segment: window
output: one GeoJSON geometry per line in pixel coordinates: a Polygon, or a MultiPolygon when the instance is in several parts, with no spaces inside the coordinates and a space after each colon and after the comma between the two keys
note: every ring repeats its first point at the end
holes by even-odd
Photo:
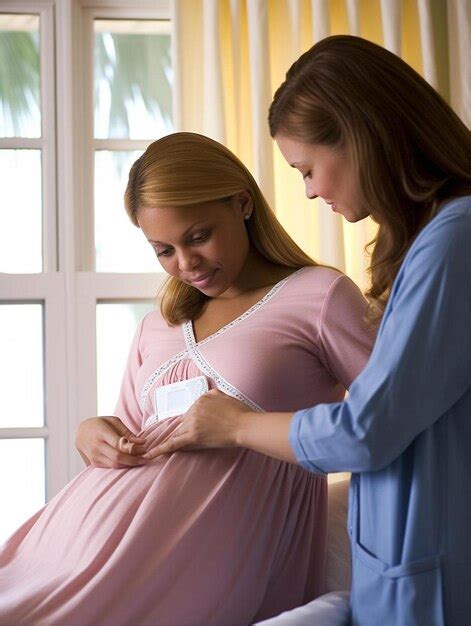
{"type": "Polygon", "coordinates": [[[153,251],[141,233],[128,219],[123,208],[123,194],[130,166],[150,142],[173,131],[171,41],[169,1],[74,0],[70,3],[49,1],[1,3],[0,12],[0,166],[3,200],[0,212],[0,458],[1,488],[10,506],[0,521],[0,542],[66,484],[84,465],[73,447],[76,425],[87,416],[113,413],[127,354],[136,326],[145,313],[154,308],[154,298],[163,278],[153,251]]]}
{"type": "Polygon", "coordinates": [[[140,155],[151,139],[156,139],[173,131],[172,118],[170,35],[170,22],[159,20],[118,20],[94,19],[94,175],[95,183],[94,206],[95,251],[96,270],[106,272],[155,271],[155,255],[150,247],[142,245],[143,240],[142,233],[137,229],[131,229],[124,211],[115,209],[122,206],[122,198],[130,166],[140,155]],[[118,253],[125,248],[131,252],[126,256],[118,253]]]}

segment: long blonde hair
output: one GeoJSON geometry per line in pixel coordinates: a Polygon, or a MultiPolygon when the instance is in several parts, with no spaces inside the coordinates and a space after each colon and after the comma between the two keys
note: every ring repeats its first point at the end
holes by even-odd
{"type": "Polygon", "coordinates": [[[471,193],[471,141],[468,129],[438,93],[406,63],[380,46],[358,37],[341,35],[323,39],[302,55],[290,68],[283,83],[276,92],[269,113],[270,135],[287,134],[305,143],[345,146],[350,152],[365,203],[379,227],[376,238],[367,246],[372,248],[370,269],[371,287],[367,293],[370,303],[370,317],[378,320],[384,311],[394,279],[408,249],[419,232],[435,215],[441,202],[447,198],[471,193]]]}
{"type": "MultiPolygon", "coordinates": [[[[144,153],[132,166],[124,198],[126,211],[134,225],[139,226],[136,215],[139,207],[168,207],[187,206],[227,198],[243,190],[249,190],[253,200],[253,210],[247,227],[250,240],[258,252],[268,260],[278,265],[295,268],[317,265],[290,237],[278,221],[250,172],[230,150],[210,138],[194,133],[181,132],[166,136],[150,144],[144,153]]],[[[201,312],[208,298],[198,290],[174,277],[170,277],[165,283],[161,306],[162,315],[171,324],[177,324],[189,319],[195,319],[201,312]]]]}

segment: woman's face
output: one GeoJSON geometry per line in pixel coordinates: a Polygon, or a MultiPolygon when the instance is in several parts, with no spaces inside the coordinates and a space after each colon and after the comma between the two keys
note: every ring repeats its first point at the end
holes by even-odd
{"type": "Polygon", "coordinates": [[[351,161],[345,148],[332,147],[320,144],[305,144],[294,138],[284,134],[275,135],[275,140],[286,161],[293,167],[299,170],[304,179],[307,197],[312,199],[320,197],[331,206],[332,210],[342,215],[350,222],[357,222],[370,214],[369,210],[365,207],[351,161]]]}
{"type": "Polygon", "coordinates": [[[137,218],[139,225],[154,249],[163,269],[169,274],[193,286],[210,297],[218,297],[236,284],[249,254],[249,238],[243,217],[252,211],[252,198],[248,192],[240,192],[226,200],[219,200],[181,207],[148,208],[143,206],[137,210],[137,218]]]}

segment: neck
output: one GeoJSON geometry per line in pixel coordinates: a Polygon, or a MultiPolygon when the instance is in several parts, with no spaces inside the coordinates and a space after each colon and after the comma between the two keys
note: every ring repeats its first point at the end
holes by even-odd
{"type": "Polygon", "coordinates": [[[274,284],[293,272],[294,268],[291,268],[273,263],[261,255],[256,249],[251,246],[247,259],[235,283],[216,299],[226,299],[239,297],[243,295],[274,284]]]}

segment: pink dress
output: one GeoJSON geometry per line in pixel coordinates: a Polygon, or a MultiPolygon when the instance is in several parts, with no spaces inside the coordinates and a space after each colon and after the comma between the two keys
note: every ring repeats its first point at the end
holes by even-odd
{"type": "MultiPolygon", "coordinates": [[[[86,468],[8,540],[0,553],[0,625],[128,626],[244,626],[305,603],[322,593],[326,521],[326,478],[244,448],[168,453],[148,465],[129,469],[86,468]]],[[[144,426],[154,412],[154,394],[156,387],[200,375],[206,376],[210,387],[216,387],[260,411],[292,411],[318,403],[339,401],[368,358],[374,336],[364,323],[365,301],[358,289],[348,278],[329,268],[302,268],[273,287],[265,297],[231,323],[197,344],[190,322],[177,327],[168,327],[158,311],[148,314],[140,324],[132,345],[116,413],[132,430],[160,440],[174,427],[175,417],[144,426]]]]}

